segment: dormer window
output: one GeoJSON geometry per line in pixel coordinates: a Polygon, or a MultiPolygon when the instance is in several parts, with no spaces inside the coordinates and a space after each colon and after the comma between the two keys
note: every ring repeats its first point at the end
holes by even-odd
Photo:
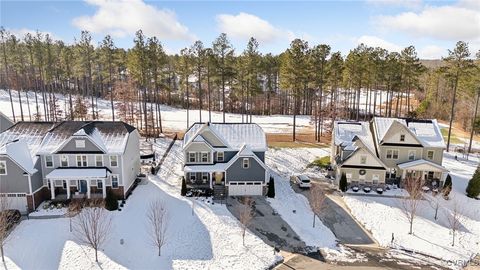
{"type": "Polygon", "coordinates": [[[402,134],[400,136],[400,142],[404,142],[405,140],[405,136],[406,135],[402,134]]]}

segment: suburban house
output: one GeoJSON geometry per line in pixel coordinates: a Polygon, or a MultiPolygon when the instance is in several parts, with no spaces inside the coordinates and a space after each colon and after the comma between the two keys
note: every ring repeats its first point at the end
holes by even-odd
{"type": "Polygon", "coordinates": [[[186,132],[183,139],[184,167],[184,175],[188,189],[199,189],[208,192],[214,192],[214,197],[253,195],[263,195],[266,191],[267,180],[269,176],[268,170],[264,162],[267,146],[265,133],[259,125],[252,123],[195,123],[186,132]]]}
{"type": "Polygon", "coordinates": [[[45,122],[19,122],[0,134],[0,192],[9,198],[10,208],[18,209],[24,212],[33,210],[42,202],[47,199],[65,200],[75,198],[105,198],[107,190],[111,189],[118,198],[126,198],[139,172],[140,163],[139,148],[139,133],[135,128],[123,122],[89,121],[64,121],[59,123],[45,122]]]}
{"type": "Polygon", "coordinates": [[[338,184],[342,174],[345,174],[349,186],[383,186],[387,184],[394,184],[401,185],[401,181],[407,177],[420,177],[433,187],[441,187],[449,171],[442,166],[443,152],[446,147],[436,120],[424,120],[393,118],[374,117],[372,121],[335,121],[332,136],[331,161],[336,173],[336,183],[338,184]]]}

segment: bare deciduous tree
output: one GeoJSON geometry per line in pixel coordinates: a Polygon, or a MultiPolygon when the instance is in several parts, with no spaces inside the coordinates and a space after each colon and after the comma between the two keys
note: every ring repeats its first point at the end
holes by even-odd
{"type": "Polygon", "coordinates": [[[242,232],[242,240],[244,246],[245,244],[245,238],[246,230],[250,225],[253,218],[252,209],[253,200],[249,197],[246,197],[241,204],[238,205],[238,209],[237,209],[239,217],[239,220],[241,224],[242,232]]]}
{"type": "Polygon", "coordinates": [[[445,208],[444,210],[447,223],[452,232],[452,246],[456,245],[455,244],[456,233],[462,226],[462,224],[464,220],[463,210],[456,200],[455,202],[454,200],[453,207],[451,210],[445,208]]]}
{"type": "Polygon", "coordinates": [[[313,212],[313,227],[315,227],[315,222],[316,218],[321,212],[324,209],[325,205],[326,196],[318,185],[313,185],[310,190],[310,192],[308,198],[311,208],[313,212]]]}
{"type": "Polygon", "coordinates": [[[442,196],[439,194],[432,194],[432,196],[428,199],[430,207],[434,210],[434,219],[437,220],[438,218],[438,212],[441,206],[441,202],[442,196]]]}
{"type": "Polygon", "coordinates": [[[75,218],[74,221],[74,234],[80,242],[89,246],[95,250],[95,259],[98,263],[98,250],[106,241],[112,228],[112,219],[108,212],[104,207],[103,202],[98,201],[94,201],[90,206],[83,208],[75,218]]]}
{"type": "Polygon", "coordinates": [[[161,256],[161,248],[166,244],[167,240],[166,234],[168,227],[168,212],[165,205],[163,201],[157,200],[150,204],[150,208],[148,210],[147,215],[147,219],[149,227],[150,238],[153,245],[158,248],[158,256],[161,256]]]}
{"type": "Polygon", "coordinates": [[[72,231],[72,218],[78,214],[81,210],[81,205],[78,201],[74,200],[72,200],[69,204],[67,210],[66,215],[69,219],[69,229],[71,233],[72,231]]]}
{"type": "Polygon", "coordinates": [[[402,198],[400,203],[401,209],[410,224],[409,234],[413,234],[413,223],[417,213],[420,203],[422,196],[422,189],[424,182],[420,177],[417,178],[408,176],[410,177],[405,178],[403,185],[405,190],[408,192],[409,196],[402,198]]]}
{"type": "Polygon", "coordinates": [[[10,209],[9,208],[8,197],[7,199],[6,194],[0,194],[0,250],[2,258],[2,262],[5,262],[4,255],[4,247],[7,242],[9,231],[11,227],[13,220],[13,215],[9,214],[6,210],[10,209]]]}

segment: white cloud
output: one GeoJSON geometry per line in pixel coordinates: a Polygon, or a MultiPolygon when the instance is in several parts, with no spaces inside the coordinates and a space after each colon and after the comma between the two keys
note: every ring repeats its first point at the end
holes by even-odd
{"type": "Polygon", "coordinates": [[[371,47],[380,47],[387,50],[391,52],[400,52],[403,48],[403,47],[387,41],[381,38],[375,36],[371,36],[365,35],[357,39],[356,40],[357,45],[361,43],[371,47]]]}
{"type": "Polygon", "coordinates": [[[174,12],[167,9],[159,9],[140,0],[121,0],[117,1],[109,0],[86,0],[87,3],[98,8],[93,16],[82,16],[73,19],[73,24],[81,30],[87,30],[93,33],[111,34],[116,37],[123,37],[133,35],[136,31],[140,29],[148,36],[155,36],[161,39],[178,40],[193,40],[194,36],[189,32],[188,28],[179,22],[174,12]]]}
{"type": "Polygon", "coordinates": [[[447,52],[447,49],[434,45],[428,45],[419,49],[418,54],[419,58],[422,59],[441,59],[442,56],[446,56],[447,52]]]}
{"type": "MultiPolygon", "coordinates": [[[[27,33],[32,34],[30,35],[35,36],[37,32],[37,30],[30,29],[26,28],[20,28],[14,29],[15,28],[13,28],[6,29],[6,30],[17,37],[22,39],[27,33]]],[[[58,37],[52,33],[47,31],[42,31],[38,30],[38,32],[39,32],[44,36],[48,34],[52,40],[60,40],[62,39],[58,37]]]]}
{"type": "Polygon", "coordinates": [[[468,41],[480,38],[480,10],[478,2],[469,0],[462,1],[455,5],[433,6],[425,6],[420,12],[404,12],[397,15],[389,16],[379,16],[374,18],[374,23],[385,30],[397,30],[411,35],[417,37],[423,37],[447,40],[463,40],[468,41]]]}
{"type": "Polygon", "coordinates": [[[242,12],[237,15],[225,14],[216,15],[217,23],[219,31],[226,33],[230,36],[237,39],[248,39],[252,36],[261,42],[271,42],[280,39],[286,39],[291,40],[295,38],[295,34],[291,31],[278,28],[274,26],[269,22],[254,15],[242,12]]]}

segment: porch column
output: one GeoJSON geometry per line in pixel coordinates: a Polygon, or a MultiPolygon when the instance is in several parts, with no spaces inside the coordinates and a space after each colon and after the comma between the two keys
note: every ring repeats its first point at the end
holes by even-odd
{"type": "Polygon", "coordinates": [[[423,171],[421,171],[421,180],[424,181],[425,181],[425,172],[423,171]]]}
{"type": "Polygon", "coordinates": [[[54,188],[55,188],[54,184],[54,180],[52,179],[48,180],[50,181],[51,197],[52,200],[55,199],[55,192],[54,188]]]}
{"type": "Polygon", "coordinates": [[[211,190],[213,187],[213,179],[212,175],[213,177],[213,172],[209,172],[209,176],[210,180],[209,178],[210,186],[211,190]]]}
{"type": "Polygon", "coordinates": [[[408,170],[404,169],[402,172],[402,180],[405,179],[406,175],[406,171],[408,170]]]}
{"type": "Polygon", "coordinates": [[[70,184],[70,180],[64,180],[66,181],[67,195],[67,199],[70,199],[71,197],[70,184]]]}
{"type": "Polygon", "coordinates": [[[102,184],[102,198],[104,198],[105,200],[106,196],[106,187],[105,182],[106,182],[104,178],[102,180],[101,178],[102,184]]]}
{"type": "Polygon", "coordinates": [[[90,199],[91,197],[91,190],[90,183],[91,185],[90,181],[91,182],[89,178],[88,180],[84,180],[87,182],[87,198],[90,199]]]}

